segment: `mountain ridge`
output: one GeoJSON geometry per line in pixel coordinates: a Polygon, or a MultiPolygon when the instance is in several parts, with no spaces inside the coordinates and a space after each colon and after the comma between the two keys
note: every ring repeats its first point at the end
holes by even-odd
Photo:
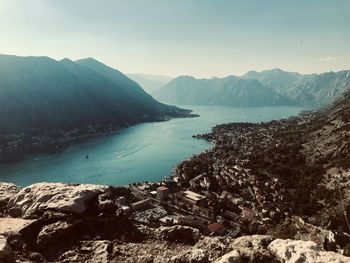
{"type": "Polygon", "coordinates": [[[180,109],[158,102],[148,94],[135,82],[120,72],[101,63],[91,58],[76,62],[66,59],[58,61],[45,56],[39,57],[31,56],[25,57],[10,55],[0,55],[0,133],[19,132],[40,128],[46,129],[67,128],[72,128],[90,124],[116,123],[123,124],[162,119],[166,116],[179,116],[180,109]]]}
{"type": "Polygon", "coordinates": [[[158,100],[170,103],[181,104],[219,105],[244,107],[245,106],[263,106],[292,105],[292,102],[285,98],[281,95],[265,87],[259,82],[256,80],[245,80],[235,76],[231,75],[223,78],[197,79],[191,76],[180,76],[173,80],[153,94],[158,100]]]}
{"type": "MultiPolygon", "coordinates": [[[[156,98],[170,103],[187,104],[208,104],[238,106],[255,106],[294,105],[306,107],[319,107],[331,102],[339,96],[350,87],[350,71],[346,70],[335,72],[328,72],[317,74],[302,74],[295,72],[290,72],[277,68],[274,69],[261,71],[249,71],[241,76],[237,76],[231,75],[226,77],[218,78],[217,77],[208,79],[202,78],[198,79],[191,76],[179,76],[158,90],[153,93],[156,98]],[[220,98],[225,95],[221,91],[223,82],[229,79],[256,80],[260,83],[250,83],[250,88],[255,84],[255,91],[265,98],[265,103],[255,104],[252,94],[235,94],[243,97],[227,97],[225,103],[220,102],[220,98]],[[216,91],[216,93],[208,90],[208,81],[212,81],[216,85],[211,85],[211,89],[216,91]],[[200,98],[208,95],[205,93],[210,93],[210,101],[200,98]],[[274,94],[274,100],[267,99],[274,94]],[[244,103],[237,103],[238,100],[244,101],[244,103]],[[215,103],[211,102],[216,99],[215,103]],[[265,90],[266,94],[262,94],[265,90]],[[249,102],[250,98],[253,101],[249,102]]],[[[238,87],[231,86],[234,91],[238,87]]],[[[247,83],[241,82],[242,85],[248,85],[247,83]]]]}

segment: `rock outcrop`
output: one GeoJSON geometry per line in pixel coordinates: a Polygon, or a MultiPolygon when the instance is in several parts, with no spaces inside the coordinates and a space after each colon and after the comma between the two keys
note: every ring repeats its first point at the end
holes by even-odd
{"type": "Polygon", "coordinates": [[[0,210],[3,211],[6,207],[8,201],[15,195],[19,192],[21,188],[11,183],[1,183],[0,186],[0,210]]]}
{"type": "Polygon", "coordinates": [[[7,206],[10,214],[16,217],[30,218],[37,217],[39,213],[47,210],[51,210],[81,214],[87,210],[87,202],[106,190],[107,186],[83,184],[79,185],[58,183],[38,183],[24,188],[16,194],[10,198],[7,206]]]}
{"type": "Polygon", "coordinates": [[[91,259],[90,261],[86,261],[87,263],[90,262],[92,263],[97,262],[102,263],[106,263],[110,262],[110,256],[113,250],[113,245],[111,241],[105,240],[100,240],[98,241],[89,241],[83,242],[82,246],[82,250],[86,251],[87,253],[91,253],[91,259]]]}
{"type": "Polygon", "coordinates": [[[333,252],[328,251],[324,251],[315,243],[311,241],[289,240],[276,239],[268,245],[268,249],[275,257],[279,262],[291,263],[302,262],[307,262],[322,263],[326,262],[331,263],[346,263],[350,262],[350,258],[344,256],[333,252]]]}
{"type": "Polygon", "coordinates": [[[270,236],[264,236],[255,235],[251,236],[247,236],[241,237],[233,241],[232,246],[234,249],[220,258],[214,263],[232,263],[255,262],[267,262],[274,263],[272,262],[295,263],[303,262],[322,263],[326,262],[339,263],[346,263],[350,262],[350,258],[349,258],[337,253],[329,251],[325,251],[315,243],[311,241],[294,240],[286,239],[276,239],[270,236]]]}
{"type": "Polygon", "coordinates": [[[68,239],[71,234],[70,232],[71,228],[71,224],[67,222],[63,221],[59,221],[54,223],[44,226],[39,233],[37,237],[37,244],[42,247],[46,247],[51,245],[55,245],[61,242],[65,242],[65,239],[68,239]]]}
{"type": "Polygon", "coordinates": [[[232,251],[238,251],[242,262],[275,262],[273,255],[267,250],[267,247],[274,238],[270,236],[260,235],[253,235],[251,236],[246,236],[240,237],[236,239],[232,242],[231,246],[234,250],[232,251]]]}
{"type": "MultiPolygon", "coordinates": [[[[349,262],[350,258],[323,249],[318,244],[308,241],[277,238],[269,235],[259,235],[243,236],[235,239],[228,236],[205,236],[199,230],[186,226],[151,226],[143,224],[138,224],[126,215],[117,204],[121,195],[127,196],[131,193],[124,188],[117,188],[101,186],[41,183],[24,188],[10,198],[7,205],[10,210],[2,211],[7,217],[0,218],[0,262],[11,263],[15,260],[19,262],[92,262],[175,263],[207,263],[284,262],[349,262]],[[11,218],[6,212],[14,213],[21,217],[35,217],[36,219],[11,218]]],[[[323,233],[320,229],[316,231],[323,233]]]]}

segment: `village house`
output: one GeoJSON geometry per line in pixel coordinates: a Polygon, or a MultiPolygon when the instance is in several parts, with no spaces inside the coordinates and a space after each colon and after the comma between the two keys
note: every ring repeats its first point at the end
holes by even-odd
{"type": "Polygon", "coordinates": [[[168,188],[164,186],[161,186],[157,188],[157,197],[162,201],[168,199],[169,195],[169,190],[168,188]]]}
{"type": "Polygon", "coordinates": [[[182,192],[182,196],[181,197],[184,202],[194,205],[203,205],[205,203],[206,197],[204,196],[189,190],[185,190],[187,191],[182,192]]]}

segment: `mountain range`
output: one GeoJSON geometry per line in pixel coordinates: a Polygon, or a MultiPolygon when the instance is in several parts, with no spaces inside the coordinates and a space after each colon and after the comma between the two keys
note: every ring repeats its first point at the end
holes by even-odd
{"type": "Polygon", "coordinates": [[[160,119],[166,116],[174,116],[186,112],[177,108],[159,103],[148,94],[134,81],[130,79],[120,72],[96,60],[89,58],[76,61],[65,59],[59,61],[46,57],[22,57],[6,55],[0,55],[0,133],[17,132],[41,128],[71,128],[94,124],[126,124],[160,119]]]}
{"type": "Polygon", "coordinates": [[[317,107],[325,105],[332,101],[350,87],[350,71],[330,72],[319,74],[302,74],[294,72],[289,72],[278,69],[272,69],[259,72],[251,71],[239,77],[233,76],[222,78],[198,79],[188,76],[179,76],[152,94],[159,100],[170,103],[184,104],[217,105],[240,106],[265,106],[288,105],[295,105],[307,107],[317,107]]]}
{"type": "Polygon", "coordinates": [[[271,89],[264,87],[258,80],[252,79],[246,80],[234,76],[230,76],[225,78],[199,79],[189,76],[182,76],[175,79],[162,88],[154,92],[154,96],[161,101],[178,104],[189,104],[212,105],[241,106],[254,106],[287,105],[291,105],[292,101],[279,94],[271,89]]]}
{"type": "Polygon", "coordinates": [[[171,81],[173,78],[168,76],[156,75],[137,73],[134,73],[130,74],[126,74],[129,78],[135,81],[141,86],[149,93],[151,94],[171,81]]]}

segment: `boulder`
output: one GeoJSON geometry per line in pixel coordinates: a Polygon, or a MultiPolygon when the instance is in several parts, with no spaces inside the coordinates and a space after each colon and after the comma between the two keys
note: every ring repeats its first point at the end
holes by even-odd
{"type": "Polygon", "coordinates": [[[58,221],[58,222],[47,225],[42,228],[37,237],[37,244],[42,248],[43,248],[54,245],[60,245],[65,244],[65,239],[69,238],[70,232],[72,225],[64,221],[58,221]]]}
{"type": "Polygon", "coordinates": [[[234,250],[226,254],[216,261],[214,262],[217,263],[243,263],[241,256],[238,250],[234,250]]]}
{"type": "Polygon", "coordinates": [[[8,183],[0,182],[0,202],[7,201],[12,197],[18,193],[21,189],[22,188],[11,183],[8,183]]]}
{"type": "Polygon", "coordinates": [[[113,199],[109,193],[107,192],[105,193],[103,193],[98,196],[97,205],[99,213],[100,212],[102,212],[106,214],[114,214],[118,210],[119,206],[113,199]]]}
{"type": "Polygon", "coordinates": [[[0,213],[3,213],[5,208],[6,208],[8,201],[14,196],[21,190],[21,188],[11,183],[2,183],[4,182],[0,183],[0,213]]]}
{"type": "MultiPolygon", "coordinates": [[[[213,262],[221,256],[227,253],[229,253],[230,249],[229,247],[231,242],[231,238],[214,236],[216,237],[208,236],[204,236],[206,237],[201,236],[198,241],[194,246],[186,246],[181,245],[180,251],[175,254],[177,255],[172,256],[169,262],[174,263],[182,263],[186,262],[195,263],[202,263],[213,262]]],[[[160,256],[164,259],[163,260],[158,262],[168,262],[164,258],[164,255],[166,255],[166,252],[160,256]]]]}
{"type": "Polygon", "coordinates": [[[101,263],[106,263],[110,262],[109,257],[110,255],[113,251],[113,245],[111,241],[105,240],[100,240],[98,241],[86,241],[82,243],[81,250],[85,253],[91,253],[91,259],[86,261],[88,263],[98,262],[101,263]]]}
{"type": "Polygon", "coordinates": [[[306,241],[286,239],[277,239],[268,244],[268,250],[281,262],[290,263],[303,262],[324,263],[322,262],[333,263],[350,263],[350,258],[349,258],[337,253],[328,251],[323,251],[320,246],[315,243],[311,241],[306,241]]]}
{"type": "Polygon", "coordinates": [[[10,263],[15,262],[14,258],[13,253],[7,242],[7,240],[4,236],[0,236],[0,262],[6,263],[10,263]]]}
{"type": "Polygon", "coordinates": [[[87,202],[106,190],[109,187],[100,185],[82,184],[78,185],[74,184],[52,183],[37,183],[21,189],[18,193],[11,197],[8,203],[8,209],[10,214],[15,217],[20,216],[24,218],[37,218],[44,210],[52,210],[71,213],[80,214],[87,210],[87,202]]]}
{"type": "Polygon", "coordinates": [[[159,227],[156,231],[156,233],[160,239],[173,243],[178,243],[194,245],[198,240],[200,235],[200,231],[191,227],[183,226],[172,226],[170,227],[159,227]]]}
{"type": "Polygon", "coordinates": [[[271,254],[267,249],[267,247],[275,238],[270,236],[264,235],[253,235],[251,236],[243,236],[234,240],[231,245],[231,248],[238,251],[240,255],[243,262],[276,262],[271,254]]]}
{"type": "Polygon", "coordinates": [[[189,250],[183,253],[179,253],[178,255],[172,257],[169,261],[169,262],[173,263],[194,262],[199,263],[210,262],[208,259],[208,251],[202,250],[204,249],[198,249],[194,248],[191,250],[189,250]]]}

